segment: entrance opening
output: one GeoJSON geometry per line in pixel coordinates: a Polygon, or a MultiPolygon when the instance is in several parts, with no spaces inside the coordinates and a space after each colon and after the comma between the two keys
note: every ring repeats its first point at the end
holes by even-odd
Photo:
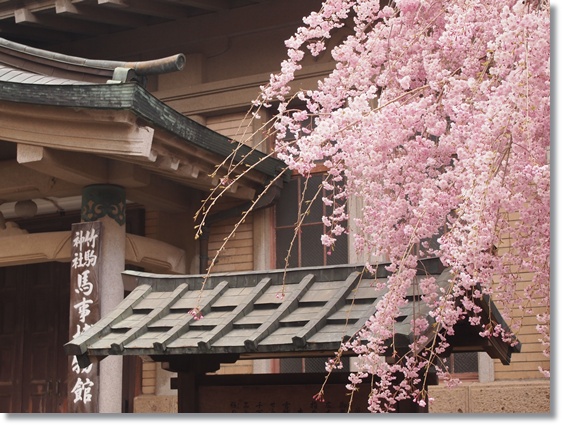
{"type": "Polygon", "coordinates": [[[68,357],[63,349],[63,345],[68,339],[69,283],[70,275],[68,263],[46,263],[0,268],[0,411],[7,413],[42,413],[65,412],[67,399],[67,369],[68,357]]]}

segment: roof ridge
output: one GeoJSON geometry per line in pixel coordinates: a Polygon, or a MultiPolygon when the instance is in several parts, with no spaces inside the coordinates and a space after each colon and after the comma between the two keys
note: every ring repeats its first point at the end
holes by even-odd
{"type": "Polygon", "coordinates": [[[184,54],[178,54],[158,59],[143,61],[125,61],[105,60],[91,59],[59,53],[42,49],[36,48],[11,41],[0,37],[0,48],[11,50],[27,56],[31,56],[48,61],[54,66],[61,64],[69,64],[81,67],[113,71],[117,68],[122,68],[133,69],[137,75],[145,75],[158,74],[172,72],[182,70],[185,64],[186,58],[184,54]]]}

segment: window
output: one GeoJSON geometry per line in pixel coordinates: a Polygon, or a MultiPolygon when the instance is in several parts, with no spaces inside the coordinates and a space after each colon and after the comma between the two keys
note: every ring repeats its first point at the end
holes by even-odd
{"type": "Polygon", "coordinates": [[[284,187],[277,205],[275,222],[276,236],[276,268],[285,268],[285,261],[289,248],[291,248],[288,264],[288,268],[343,264],[348,263],[348,244],[347,235],[343,234],[336,238],[335,248],[331,253],[328,247],[322,245],[320,241],[322,235],[327,231],[322,221],[322,216],[330,216],[330,210],[322,201],[322,197],[331,195],[322,188],[318,197],[310,204],[316,194],[324,178],[324,174],[313,174],[306,182],[306,177],[296,176],[284,187]],[[299,212],[299,201],[303,199],[302,209],[303,213],[310,205],[310,210],[304,219],[302,224],[292,245],[294,234],[299,212]]]}
{"type": "MultiPolygon", "coordinates": [[[[348,263],[348,236],[344,234],[336,238],[335,249],[329,253],[329,248],[322,245],[320,239],[326,230],[322,220],[323,215],[328,216],[331,212],[322,201],[322,197],[329,195],[322,189],[319,195],[311,205],[310,202],[314,197],[322,183],[324,175],[319,173],[311,176],[308,180],[301,176],[295,176],[283,189],[275,210],[276,268],[284,268],[289,247],[291,246],[288,268],[344,264],[348,263]],[[299,212],[299,201],[303,199],[302,212],[310,205],[310,210],[303,222],[291,247],[299,212]]],[[[325,363],[329,358],[281,358],[278,364],[279,373],[325,373],[325,363]]],[[[349,372],[349,359],[344,357],[342,371],[349,372]]],[[[346,223],[341,224],[344,228],[346,223]]]]}
{"type": "Polygon", "coordinates": [[[447,359],[446,365],[448,366],[450,374],[464,381],[474,381],[478,380],[478,373],[479,369],[478,365],[479,361],[477,352],[458,352],[450,355],[447,359]]]}
{"type": "MultiPolygon", "coordinates": [[[[308,358],[284,358],[280,360],[279,373],[326,373],[325,364],[328,358],[312,357],[308,358]]],[[[343,367],[340,371],[346,372],[350,372],[350,361],[348,357],[343,357],[342,360],[343,367]]]]}

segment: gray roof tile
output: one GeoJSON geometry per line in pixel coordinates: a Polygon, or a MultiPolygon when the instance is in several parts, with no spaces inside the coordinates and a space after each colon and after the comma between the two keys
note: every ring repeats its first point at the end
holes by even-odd
{"type": "MultiPolygon", "coordinates": [[[[202,289],[203,276],[187,276],[157,275],[138,272],[124,272],[125,279],[135,280],[138,286],[115,310],[65,346],[69,354],[100,356],[112,354],[163,355],[240,353],[255,357],[294,352],[337,351],[343,338],[353,335],[376,310],[376,306],[384,292],[373,288],[374,278],[362,278],[361,267],[347,266],[333,266],[324,268],[296,269],[287,272],[283,283],[283,270],[212,275],[202,289]],[[200,307],[203,317],[197,320],[188,312],[195,307],[200,307]]],[[[427,316],[428,310],[411,302],[401,310],[401,316],[396,326],[396,333],[402,343],[407,345],[411,339],[410,324],[415,313],[427,316]]],[[[439,267],[435,272],[441,285],[447,285],[449,272],[439,267]]]]}
{"type": "Polygon", "coordinates": [[[22,70],[6,65],[0,64],[0,81],[27,84],[57,85],[78,84],[83,85],[92,83],[64,78],[58,78],[22,70]]]}

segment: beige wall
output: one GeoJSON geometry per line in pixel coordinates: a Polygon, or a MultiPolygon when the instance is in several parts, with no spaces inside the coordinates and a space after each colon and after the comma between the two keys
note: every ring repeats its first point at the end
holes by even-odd
{"type": "MultiPolygon", "coordinates": [[[[550,369],[550,361],[543,353],[544,347],[539,341],[539,335],[536,330],[537,323],[536,314],[544,312],[545,308],[540,306],[540,299],[535,299],[530,303],[526,304],[526,307],[532,307],[535,311],[532,313],[523,311],[519,309],[511,309],[511,314],[515,320],[521,320],[522,324],[517,334],[518,339],[522,345],[521,353],[515,353],[512,357],[511,364],[507,366],[502,365],[499,361],[495,361],[495,380],[544,379],[544,378],[538,367],[545,369],[550,369]]],[[[520,297],[524,298],[524,288],[530,284],[533,275],[524,270],[518,270],[513,267],[513,273],[518,273],[520,277],[520,281],[517,286],[518,293],[520,297]]],[[[497,253],[501,255],[512,248],[511,239],[504,237],[497,253]]],[[[518,214],[511,214],[510,220],[513,225],[519,220],[518,214]]],[[[498,303],[498,309],[502,305],[498,303]]]]}
{"type": "MultiPolygon", "coordinates": [[[[429,390],[429,396],[435,399],[430,403],[429,414],[461,414],[465,413],[482,414],[493,414],[497,413],[512,414],[526,413],[531,414],[546,414],[550,412],[550,389],[549,382],[532,380],[530,381],[523,381],[482,384],[474,383],[449,389],[441,386],[431,386],[429,390]]],[[[177,413],[177,395],[147,395],[135,398],[135,413],[177,413]]],[[[231,373],[229,369],[224,372],[231,373]]]]}
{"type": "Polygon", "coordinates": [[[226,220],[213,225],[210,229],[209,242],[209,261],[211,261],[223,244],[224,248],[220,253],[212,270],[213,273],[227,272],[246,271],[253,270],[253,220],[250,215],[244,223],[239,224],[235,234],[224,244],[225,238],[227,238],[238,221],[237,218],[226,220]]]}
{"type": "Polygon", "coordinates": [[[550,386],[548,381],[542,380],[535,380],[525,381],[521,380],[509,382],[497,382],[485,384],[476,383],[466,384],[450,389],[440,386],[431,386],[429,390],[429,396],[435,399],[430,405],[430,413],[550,413],[550,386]]]}

